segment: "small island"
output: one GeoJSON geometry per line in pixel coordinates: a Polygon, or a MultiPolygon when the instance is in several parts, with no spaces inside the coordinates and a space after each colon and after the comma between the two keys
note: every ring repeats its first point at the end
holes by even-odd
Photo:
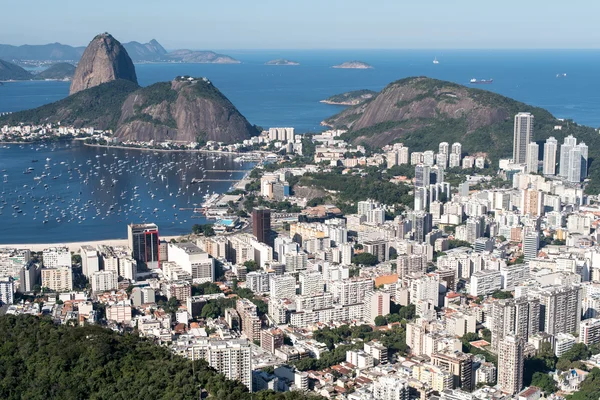
{"type": "Polygon", "coordinates": [[[364,90],[359,90],[347,92],[340,94],[334,95],[326,99],[319,101],[322,103],[336,105],[352,106],[360,104],[374,97],[378,93],[371,90],[362,89],[364,90]]]}
{"type": "Polygon", "coordinates": [[[272,60],[265,63],[265,65],[288,66],[296,66],[301,64],[298,62],[285,59],[274,59],[276,60],[272,60]]]}
{"type": "Polygon", "coordinates": [[[369,69],[373,68],[372,66],[364,62],[358,61],[349,61],[338,65],[333,66],[333,68],[350,69],[369,69]]]}

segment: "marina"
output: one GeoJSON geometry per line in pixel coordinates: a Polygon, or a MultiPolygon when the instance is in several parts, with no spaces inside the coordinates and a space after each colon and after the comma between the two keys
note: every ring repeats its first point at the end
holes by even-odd
{"type": "Polygon", "coordinates": [[[189,232],[193,223],[202,223],[203,214],[194,213],[194,209],[205,209],[217,202],[221,195],[229,191],[235,183],[243,179],[256,162],[234,161],[234,155],[175,152],[153,152],[85,146],[79,141],[65,142],[0,146],[0,167],[3,177],[0,187],[0,221],[4,228],[0,234],[0,242],[8,244],[28,241],[32,243],[65,242],[125,237],[124,224],[132,222],[154,222],[161,226],[161,234],[175,235],[189,232]]]}

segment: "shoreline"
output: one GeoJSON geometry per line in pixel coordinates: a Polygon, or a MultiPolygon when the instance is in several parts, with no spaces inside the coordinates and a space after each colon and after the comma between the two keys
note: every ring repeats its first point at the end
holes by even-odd
{"type": "Polygon", "coordinates": [[[93,147],[110,148],[114,148],[128,150],[152,151],[161,152],[194,152],[211,154],[250,155],[258,154],[259,153],[247,152],[237,152],[214,150],[192,149],[159,149],[140,147],[133,147],[118,145],[111,145],[107,146],[105,145],[82,143],[86,146],[93,147]]]}
{"type": "Polygon", "coordinates": [[[360,102],[353,103],[349,102],[336,102],[325,100],[321,100],[318,102],[325,104],[343,106],[352,106],[360,104],[360,102]]]}
{"type": "MultiPolygon", "coordinates": [[[[82,141],[84,146],[104,148],[113,148],[127,150],[152,151],[159,152],[194,152],[210,154],[237,155],[243,156],[244,155],[261,155],[261,153],[253,152],[237,152],[216,150],[196,149],[160,149],[140,147],[134,147],[119,145],[109,145],[109,146],[97,144],[91,144],[83,142],[88,138],[76,137],[77,138],[64,139],[60,139],[57,141],[82,141]]],[[[6,144],[21,145],[42,144],[55,142],[56,141],[42,140],[37,141],[0,141],[0,145],[6,144]]],[[[255,161],[247,161],[251,163],[255,161]]]]}
{"type": "MultiPolygon", "coordinates": [[[[21,244],[0,244],[0,249],[27,249],[36,252],[42,251],[47,248],[52,247],[68,247],[70,251],[77,253],[80,251],[81,246],[86,245],[90,245],[94,247],[101,245],[118,246],[127,246],[128,238],[121,239],[117,238],[115,239],[109,239],[85,241],[67,242],[43,243],[21,244]]],[[[166,236],[159,236],[161,240],[165,240],[168,241],[189,235],[190,234],[182,234],[184,235],[166,236]]]]}

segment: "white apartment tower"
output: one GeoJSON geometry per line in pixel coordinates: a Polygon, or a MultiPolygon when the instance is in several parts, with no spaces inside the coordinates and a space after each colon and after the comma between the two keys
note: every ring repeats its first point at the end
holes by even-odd
{"type": "Polygon", "coordinates": [[[546,141],[544,145],[543,166],[543,175],[556,175],[556,158],[557,150],[558,146],[557,141],[554,137],[549,137],[546,141]]]}
{"type": "Polygon", "coordinates": [[[538,143],[532,142],[527,145],[527,158],[526,167],[528,173],[538,173],[539,153],[539,148],[538,143]]]}
{"type": "Polygon", "coordinates": [[[43,264],[45,268],[71,267],[71,254],[68,248],[64,247],[54,247],[43,250],[43,264]]]}
{"type": "Polygon", "coordinates": [[[570,151],[575,147],[577,143],[577,139],[571,135],[570,135],[565,138],[563,143],[560,148],[559,176],[566,179],[569,175],[569,169],[571,165],[570,158],[570,151]]]}

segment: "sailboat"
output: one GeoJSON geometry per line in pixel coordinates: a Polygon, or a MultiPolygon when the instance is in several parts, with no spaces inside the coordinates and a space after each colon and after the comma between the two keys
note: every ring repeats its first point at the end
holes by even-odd
{"type": "Polygon", "coordinates": [[[436,57],[434,57],[433,64],[439,64],[439,62],[436,57]]]}

